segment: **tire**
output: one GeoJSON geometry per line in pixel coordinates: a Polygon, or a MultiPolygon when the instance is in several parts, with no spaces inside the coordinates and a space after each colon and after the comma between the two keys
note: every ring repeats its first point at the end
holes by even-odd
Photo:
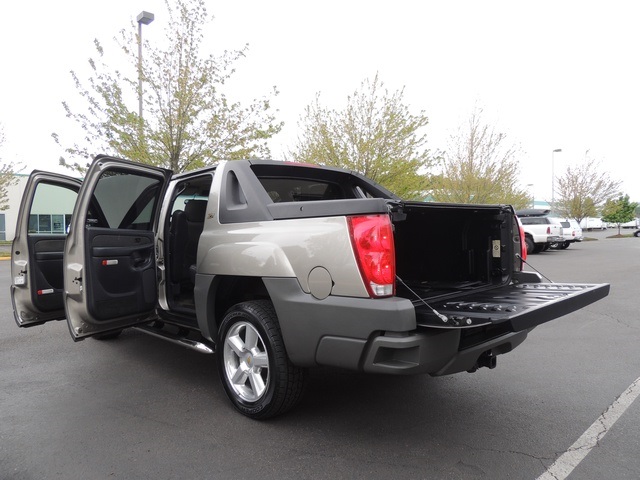
{"type": "Polygon", "coordinates": [[[102,341],[106,341],[113,340],[119,337],[122,332],[122,330],[117,330],[112,332],[100,334],[93,335],[92,338],[96,340],[102,341]]]}
{"type": "Polygon", "coordinates": [[[640,237],[640,230],[636,230],[638,231],[635,231],[633,235],[636,237],[640,237]]]}
{"type": "Polygon", "coordinates": [[[270,301],[260,300],[237,304],[226,313],[219,327],[219,342],[217,350],[218,369],[225,392],[235,408],[245,416],[259,420],[270,418],[284,413],[293,408],[301,400],[304,388],[304,370],[293,365],[288,359],[274,307],[270,301]]]}
{"type": "Polygon", "coordinates": [[[545,244],[534,244],[534,249],[533,247],[532,253],[536,254],[542,252],[545,244]]]}
{"type": "Polygon", "coordinates": [[[564,249],[562,250],[569,248],[569,247],[571,243],[571,242],[566,241],[560,245],[560,249],[564,249]]]}
{"type": "Polygon", "coordinates": [[[527,255],[533,254],[535,249],[535,245],[531,237],[527,236],[526,235],[525,240],[527,255]]]}

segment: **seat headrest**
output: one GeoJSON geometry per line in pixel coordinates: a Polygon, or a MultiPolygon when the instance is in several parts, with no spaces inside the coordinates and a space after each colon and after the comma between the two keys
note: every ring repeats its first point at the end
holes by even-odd
{"type": "Polygon", "coordinates": [[[204,222],[205,218],[207,202],[206,200],[189,200],[185,205],[185,211],[188,221],[195,222],[204,222]]]}

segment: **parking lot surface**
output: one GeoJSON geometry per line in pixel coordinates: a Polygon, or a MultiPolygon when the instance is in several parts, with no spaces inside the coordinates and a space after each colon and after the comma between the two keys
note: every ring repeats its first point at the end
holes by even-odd
{"type": "MultiPolygon", "coordinates": [[[[531,265],[556,282],[612,283],[609,297],[575,313],[536,328],[522,346],[498,359],[497,369],[437,378],[372,376],[330,369],[312,370],[304,401],[291,413],[266,422],[251,421],[235,412],[225,397],[216,373],[215,359],[131,330],[114,341],[85,340],[74,344],[63,321],[20,330],[13,320],[8,290],[10,280],[9,261],[0,262],[0,390],[0,479],[47,479],[300,478],[355,478],[534,479],[544,475],[640,377],[640,238],[609,239],[609,232],[584,232],[594,240],[528,257],[531,265]]],[[[596,437],[596,444],[566,475],[576,479],[637,479],[640,474],[640,400],[633,400],[623,409],[615,423],[596,437]]]]}

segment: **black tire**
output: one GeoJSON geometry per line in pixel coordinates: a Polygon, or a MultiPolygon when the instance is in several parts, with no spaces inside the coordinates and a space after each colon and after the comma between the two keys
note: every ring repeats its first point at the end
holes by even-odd
{"type": "Polygon", "coordinates": [[[635,231],[633,235],[636,237],[640,237],[640,230],[636,230],[638,231],[635,231]]]}
{"type": "Polygon", "coordinates": [[[104,341],[113,340],[119,337],[122,332],[122,330],[117,330],[112,332],[100,334],[93,335],[92,338],[96,340],[104,341]]]}
{"type": "Polygon", "coordinates": [[[569,248],[569,247],[571,243],[572,242],[566,241],[560,245],[560,246],[561,249],[565,249],[569,248]]]}
{"type": "Polygon", "coordinates": [[[528,255],[533,254],[535,249],[535,245],[531,237],[527,236],[525,238],[526,250],[528,255]]]}
{"type": "Polygon", "coordinates": [[[245,416],[260,420],[269,418],[285,413],[291,409],[301,400],[305,382],[305,371],[293,365],[288,359],[274,307],[270,301],[259,300],[240,303],[228,310],[220,324],[217,351],[218,369],[225,392],[236,409],[245,416]]]}
{"type": "Polygon", "coordinates": [[[542,252],[545,244],[534,244],[534,249],[533,247],[532,253],[535,254],[542,252]]]}

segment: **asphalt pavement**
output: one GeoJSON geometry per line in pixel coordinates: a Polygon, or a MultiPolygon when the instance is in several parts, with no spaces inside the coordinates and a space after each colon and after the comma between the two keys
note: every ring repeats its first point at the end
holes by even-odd
{"type": "MultiPolygon", "coordinates": [[[[11,312],[9,261],[0,262],[0,382],[0,479],[13,479],[261,479],[387,479],[535,479],[545,474],[594,424],[640,376],[640,238],[607,239],[609,232],[585,232],[596,240],[528,257],[531,265],[556,282],[612,283],[610,296],[580,311],[537,327],[519,348],[498,358],[497,368],[436,378],[426,376],[394,377],[359,374],[325,368],[311,371],[307,393],[301,404],[287,415],[264,422],[251,421],[235,412],[225,397],[217,375],[214,358],[131,330],[114,341],[85,340],[74,344],[63,321],[26,329],[17,328],[11,312]]],[[[596,445],[569,473],[568,479],[638,479],[640,475],[640,400],[630,401],[614,424],[598,433],[596,445]]]]}

